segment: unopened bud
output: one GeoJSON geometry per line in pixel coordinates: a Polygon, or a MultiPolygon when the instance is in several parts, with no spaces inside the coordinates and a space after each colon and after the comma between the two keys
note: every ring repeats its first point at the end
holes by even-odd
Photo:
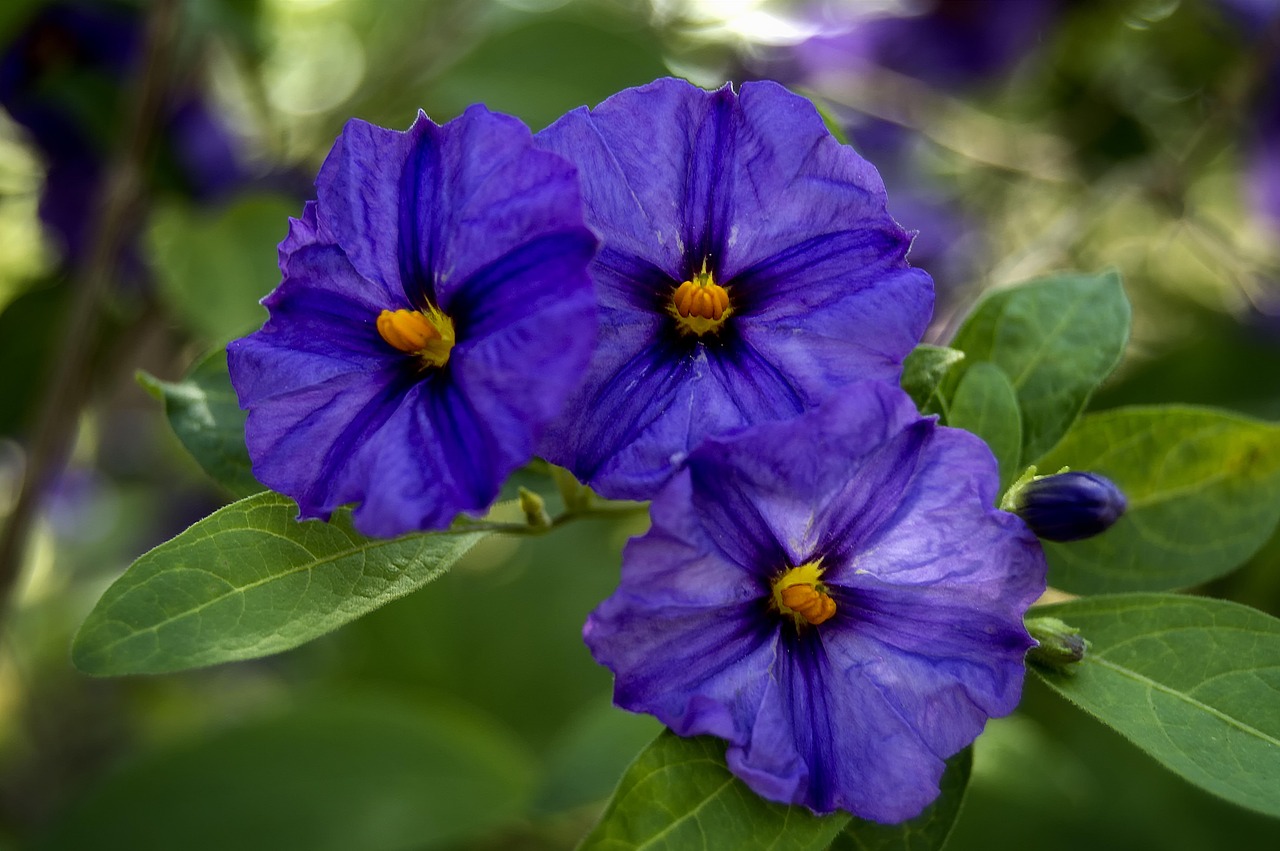
{"type": "Polygon", "coordinates": [[[1073,665],[1079,662],[1085,657],[1089,644],[1080,634],[1079,630],[1054,617],[1040,617],[1027,620],[1025,624],[1029,634],[1038,643],[1028,651],[1028,659],[1037,664],[1060,671],[1071,671],[1073,665]]]}
{"type": "Polygon", "coordinates": [[[1011,510],[1020,516],[1039,538],[1050,541],[1065,542],[1089,538],[1106,530],[1120,518],[1128,506],[1125,496],[1113,482],[1101,475],[1085,472],[1066,472],[1034,479],[1017,486],[1017,492],[1010,495],[1011,510]]]}
{"type": "Polygon", "coordinates": [[[544,501],[540,495],[521,486],[518,491],[519,504],[525,516],[527,524],[532,528],[543,529],[549,528],[552,524],[551,518],[546,510],[544,501]]]}

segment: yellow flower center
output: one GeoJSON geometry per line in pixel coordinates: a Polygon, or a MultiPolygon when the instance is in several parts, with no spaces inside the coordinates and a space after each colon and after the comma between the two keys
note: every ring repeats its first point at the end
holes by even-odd
{"type": "Polygon", "coordinates": [[[712,273],[708,271],[704,259],[701,271],[682,283],[673,291],[671,303],[668,309],[682,332],[700,335],[717,331],[733,311],[727,290],[715,282],[712,273]]]}
{"type": "Polygon", "coordinates": [[[447,363],[456,340],[452,319],[435,307],[428,304],[427,312],[411,310],[383,310],[376,320],[377,330],[384,341],[399,351],[418,356],[423,367],[442,367],[447,363]]]}
{"type": "Polygon", "coordinates": [[[802,624],[819,625],[835,615],[837,608],[835,600],[828,594],[826,587],[820,580],[823,571],[819,560],[788,569],[777,577],[772,584],[772,603],[779,612],[794,618],[798,627],[802,624]]]}

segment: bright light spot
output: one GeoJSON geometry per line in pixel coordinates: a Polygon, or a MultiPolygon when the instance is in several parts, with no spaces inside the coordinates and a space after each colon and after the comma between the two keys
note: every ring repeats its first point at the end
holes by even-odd
{"type": "Polygon", "coordinates": [[[366,65],[364,49],[358,37],[346,23],[339,21],[326,22],[297,22],[279,31],[279,40],[269,58],[264,71],[268,97],[274,106],[286,113],[301,115],[322,113],[335,108],[352,95],[364,77],[366,65]]]}

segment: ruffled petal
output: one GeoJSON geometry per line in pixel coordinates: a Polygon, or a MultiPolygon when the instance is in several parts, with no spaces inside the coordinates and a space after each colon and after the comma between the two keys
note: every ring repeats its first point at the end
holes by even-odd
{"type": "MultiPolygon", "coordinates": [[[[422,274],[433,277],[434,299],[448,314],[460,309],[455,300],[483,298],[486,292],[473,293],[475,275],[534,239],[553,237],[576,259],[589,260],[597,242],[594,235],[583,224],[583,211],[576,169],[561,157],[532,147],[532,135],[520,120],[474,105],[449,124],[438,145],[438,173],[427,167],[421,168],[415,194],[416,240],[411,252],[422,274]]],[[[587,289],[587,280],[580,272],[553,286],[551,292],[587,289]]]]}
{"type": "Polygon", "coordinates": [[[339,244],[360,276],[380,286],[388,303],[404,300],[407,286],[413,288],[411,269],[402,265],[401,246],[402,232],[414,232],[413,208],[404,201],[406,166],[412,156],[416,168],[430,169],[430,174],[438,176],[438,169],[420,161],[431,157],[438,148],[440,128],[421,113],[407,132],[384,129],[355,118],[348,121],[317,176],[318,224],[324,240],[339,244]]]}
{"type": "Polygon", "coordinates": [[[276,395],[250,408],[246,428],[246,439],[255,477],[267,487],[293,497],[299,504],[300,517],[327,519],[336,507],[363,499],[369,487],[365,471],[352,460],[357,453],[366,452],[398,408],[415,377],[394,364],[377,372],[344,372],[317,384],[308,385],[287,394],[276,395]]]}
{"type": "Polygon", "coordinates": [[[290,254],[288,275],[283,283],[262,301],[272,314],[261,330],[228,345],[228,366],[242,407],[248,407],[351,373],[362,375],[389,368],[405,359],[381,339],[376,329],[376,318],[383,308],[404,306],[383,303],[381,289],[357,274],[340,249],[332,245],[305,245],[290,254]]]}
{"type": "Polygon", "coordinates": [[[845,568],[830,580],[841,584],[857,573],[898,585],[926,585],[959,581],[972,586],[990,584],[989,597],[1004,600],[1008,611],[1020,614],[1044,589],[1045,562],[1040,544],[1017,516],[995,509],[998,484],[995,460],[982,440],[963,430],[939,427],[920,449],[911,480],[902,492],[896,515],[875,534],[859,538],[856,543],[829,542],[845,568]]]}
{"type": "Polygon", "coordinates": [[[581,174],[587,221],[600,233],[609,249],[650,263],[678,282],[697,269],[689,267],[690,259],[709,238],[711,198],[724,196],[710,191],[721,183],[720,148],[725,138],[725,123],[731,119],[734,96],[727,88],[714,95],[676,79],[661,79],[647,85],[617,93],[592,110],[581,108],[570,112],[538,134],[538,144],[574,162],[581,174]]]}
{"type": "Polygon", "coordinates": [[[723,165],[731,174],[728,203],[732,222],[723,245],[721,271],[727,281],[768,259],[822,236],[870,230],[894,236],[896,258],[901,261],[910,239],[887,213],[885,189],[876,169],[849,147],[841,144],[830,134],[812,103],[769,81],[744,83],[738,98],[738,119],[734,124],[733,159],[723,165]]]}
{"type": "Polygon", "coordinates": [[[822,629],[783,635],[774,672],[775,681],[764,697],[760,720],[747,745],[729,748],[729,763],[757,792],[787,803],[802,804],[821,814],[840,809],[871,820],[894,824],[916,816],[937,796],[945,761],[926,744],[915,724],[917,719],[903,716],[875,679],[892,663],[868,653],[858,642],[825,639],[822,629]],[[790,789],[790,798],[769,794],[790,789]],[[779,775],[777,767],[789,767],[779,775]]]}

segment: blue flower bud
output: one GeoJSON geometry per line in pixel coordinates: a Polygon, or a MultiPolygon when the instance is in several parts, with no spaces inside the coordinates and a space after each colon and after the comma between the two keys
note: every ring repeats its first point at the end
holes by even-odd
{"type": "Polygon", "coordinates": [[[1017,495],[1013,509],[1040,539],[1061,542],[1080,540],[1099,534],[1109,528],[1126,511],[1127,501],[1124,495],[1112,481],[1098,474],[1082,472],[1067,472],[1033,479],[1023,486],[1017,495]]]}

